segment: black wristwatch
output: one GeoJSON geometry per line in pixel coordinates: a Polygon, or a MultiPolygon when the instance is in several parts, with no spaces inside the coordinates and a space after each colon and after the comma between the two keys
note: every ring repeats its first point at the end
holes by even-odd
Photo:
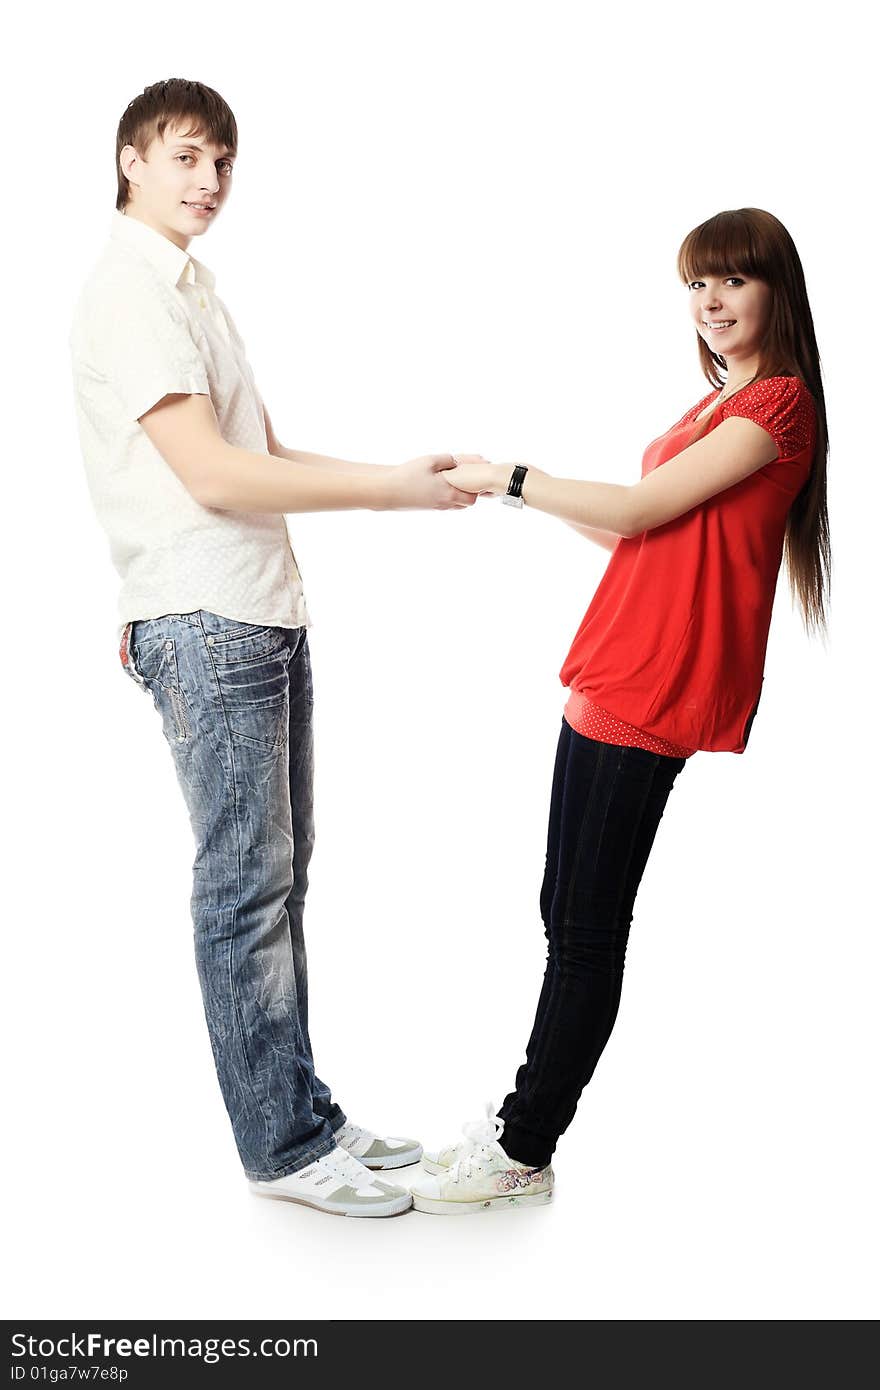
{"type": "Polygon", "coordinates": [[[502,502],[519,508],[523,508],[522,488],[528,469],[526,465],[517,465],[513,470],[506,494],[502,496],[502,502]]]}

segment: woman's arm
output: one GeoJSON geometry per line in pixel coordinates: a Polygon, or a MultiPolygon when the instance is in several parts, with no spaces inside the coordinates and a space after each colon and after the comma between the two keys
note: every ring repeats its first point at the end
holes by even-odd
{"type": "MultiPolygon", "coordinates": [[[[566,523],[581,535],[607,550],[612,551],[620,538],[617,534],[608,531],[570,521],[566,523]]],[[[530,467],[529,471],[546,478],[551,476],[539,469],[534,469],[530,467]]],[[[480,462],[488,462],[480,458],[480,462]]]]}
{"type": "MultiPolygon", "coordinates": [[[[522,487],[523,503],[572,524],[631,538],[666,523],[739,482],[777,457],[777,446],[768,432],[751,420],[732,416],[632,486],[557,478],[530,467],[522,487]]],[[[448,482],[468,492],[506,493],[514,465],[489,463],[463,455],[456,468],[447,473],[448,482]]]]}
{"type": "Polygon", "coordinates": [[[617,534],[572,522],[566,523],[581,535],[592,541],[596,544],[609,551],[613,550],[620,538],[617,534]]]}

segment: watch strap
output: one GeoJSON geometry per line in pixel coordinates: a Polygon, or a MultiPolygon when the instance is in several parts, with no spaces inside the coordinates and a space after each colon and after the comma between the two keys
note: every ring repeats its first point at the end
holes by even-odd
{"type": "Polygon", "coordinates": [[[523,485],[528,469],[526,465],[516,465],[513,470],[507,491],[501,500],[511,505],[522,507],[523,503],[522,494],[523,485]]]}

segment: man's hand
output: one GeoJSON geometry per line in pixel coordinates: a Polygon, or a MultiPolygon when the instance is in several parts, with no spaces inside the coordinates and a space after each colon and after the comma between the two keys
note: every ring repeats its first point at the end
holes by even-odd
{"type": "Polygon", "coordinates": [[[388,508],[392,510],[413,509],[459,509],[473,505],[476,498],[449,485],[446,474],[456,466],[451,454],[422,456],[392,468],[389,477],[388,508]]]}

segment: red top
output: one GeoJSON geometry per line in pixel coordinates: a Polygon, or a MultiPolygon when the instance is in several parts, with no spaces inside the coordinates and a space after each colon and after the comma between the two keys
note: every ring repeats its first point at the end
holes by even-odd
{"type": "MultiPolygon", "coordinates": [[[[789,507],[809,476],[816,431],[815,405],[804,383],[796,377],[773,377],[744,388],[713,412],[704,434],[732,415],[752,419],[770,434],[778,449],[777,459],[673,521],[617,543],[561,671],[562,684],[581,692],[615,717],[653,736],[693,749],[743,753],[760,697],[769,626],[789,507]]],[[[713,391],[646,449],[642,462],[642,477],[686,448],[693,434],[696,415],[721,392],[713,391]]]]}
{"type": "Polygon", "coordinates": [[[698,750],[677,745],[667,740],[660,739],[617,718],[601,708],[580,692],[572,690],[563,712],[566,722],[577,732],[596,741],[613,744],[639,748],[666,756],[688,758],[698,750]]]}

